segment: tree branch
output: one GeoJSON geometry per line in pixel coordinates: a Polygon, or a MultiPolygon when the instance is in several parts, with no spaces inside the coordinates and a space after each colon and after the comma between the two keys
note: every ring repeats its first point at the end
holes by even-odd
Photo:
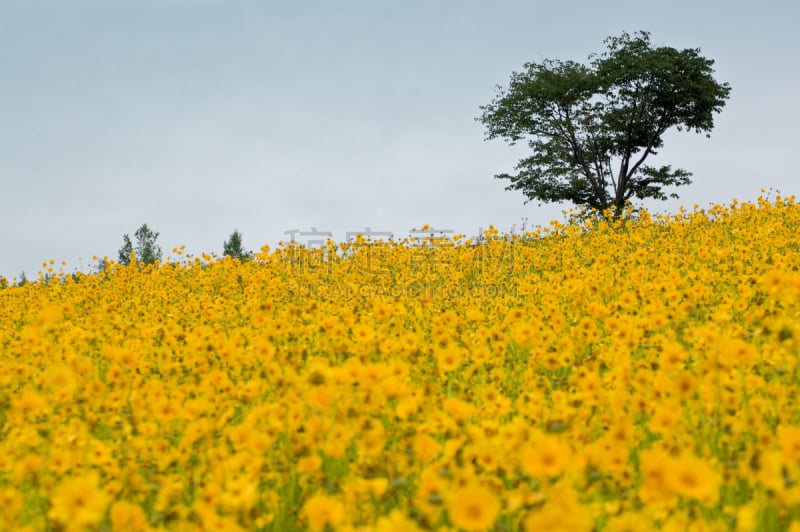
{"type": "Polygon", "coordinates": [[[605,191],[598,179],[602,179],[602,173],[597,176],[593,175],[590,165],[586,160],[575,133],[575,129],[571,121],[569,107],[562,108],[564,123],[568,132],[567,139],[571,147],[576,164],[582,169],[583,173],[597,197],[605,202],[605,191]]]}
{"type": "Polygon", "coordinates": [[[627,177],[625,178],[630,179],[651,152],[657,142],[666,130],[665,123],[667,117],[665,113],[664,115],[662,115],[655,133],[649,141],[643,154],[629,171],[627,177]]]}

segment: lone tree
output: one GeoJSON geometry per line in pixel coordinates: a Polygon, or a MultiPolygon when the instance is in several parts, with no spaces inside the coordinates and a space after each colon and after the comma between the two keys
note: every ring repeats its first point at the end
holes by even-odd
{"type": "Polygon", "coordinates": [[[238,259],[243,261],[251,259],[252,255],[244,250],[242,246],[242,234],[236,229],[230,236],[228,240],[223,243],[223,256],[229,256],[234,259],[238,259]]]}
{"type": "Polygon", "coordinates": [[[571,61],[545,60],[541,63],[526,63],[524,72],[513,72],[508,89],[498,86],[498,95],[489,105],[479,107],[484,112],[476,119],[487,127],[487,140],[502,137],[511,145],[525,139],[534,154],[518,161],[516,175],[501,174],[494,177],[511,180],[506,190],[522,190],[528,201],[557,202],[567,200],[577,205],[602,211],[611,209],[618,215],[630,198],[664,200],[678,195],[664,192],[664,187],[690,184],[690,172],[668,166],[653,167],[643,163],[663,145],[662,135],[671,128],[709,134],[713,126],[713,115],[720,112],[730,94],[730,86],[713,79],[713,61],[700,56],[700,50],[651,46],[649,32],[639,32],[632,36],[626,33],[604,40],[609,49],[600,55],[590,55],[588,65],[571,61]]]}
{"type": "Polygon", "coordinates": [[[162,250],[156,243],[159,233],[153,231],[145,224],[135,231],[136,245],[134,246],[128,234],[123,235],[123,244],[118,253],[119,263],[126,266],[130,264],[132,252],[135,252],[139,263],[146,264],[153,264],[162,258],[162,250]]]}

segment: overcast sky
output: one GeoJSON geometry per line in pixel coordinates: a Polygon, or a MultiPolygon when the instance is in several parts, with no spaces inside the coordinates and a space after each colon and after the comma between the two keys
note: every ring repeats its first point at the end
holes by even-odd
{"type": "Polygon", "coordinates": [[[474,119],[507,80],[527,62],[552,58],[584,61],[590,53],[604,51],[603,38],[626,31],[649,30],[654,44],[699,49],[715,62],[716,78],[733,86],[729,102],[717,119],[711,138],[689,133],[668,133],[665,146],[653,163],[671,164],[694,172],[694,184],[679,190],[680,202],[656,202],[653,209],[673,212],[682,204],[754,200],[762,187],[796,194],[800,80],[800,8],[793,1],[640,1],[383,0],[269,1],[108,0],[0,1],[0,274],[10,279],[24,270],[33,279],[45,259],[67,260],[66,272],[91,270],[93,254],[115,258],[123,237],[145,223],[158,232],[164,253],[183,243],[191,253],[218,252],[234,228],[242,232],[246,249],[276,244],[291,229],[332,231],[335,241],[367,226],[403,237],[424,223],[470,235],[491,224],[506,231],[526,218],[531,226],[561,217],[562,206],[532,204],[492,175],[511,171],[525,150],[497,140],[484,142],[484,127],[474,119]]]}

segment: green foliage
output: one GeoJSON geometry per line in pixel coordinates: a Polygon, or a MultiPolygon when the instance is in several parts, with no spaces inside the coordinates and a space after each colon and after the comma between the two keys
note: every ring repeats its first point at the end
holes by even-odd
{"type": "Polygon", "coordinates": [[[247,252],[243,249],[242,240],[242,234],[236,229],[230,236],[228,240],[223,243],[223,256],[229,256],[234,259],[245,261],[252,259],[252,253],[247,252]]]}
{"type": "Polygon", "coordinates": [[[162,259],[162,250],[156,243],[159,233],[153,231],[145,224],[135,231],[136,245],[134,246],[128,234],[123,235],[123,244],[118,253],[118,259],[119,263],[126,266],[131,263],[131,256],[135,251],[138,262],[145,265],[153,264],[162,259]]]}
{"type": "MultiPolygon", "coordinates": [[[[103,273],[105,272],[109,262],[106,257],[101,258],[97,259],[97,263],[95,266],[95,272],[98,273],[103,273]]],[[[127,256],[131,255],[130,254],[129,252],[127,256]]]]}
{"type": "Polygon", "coordinates": [[[554,202],[569,201],[577,205],[602,211],[612,209],[619,214],[629,199],[665,199],[678,196],[664,192],[665,187],[690,184],[690,172],[668,166],[653,167],[643,163],[663,146],[662,135],[671,128],[709,134],[713,126],[713,115],[720,112],[730,94],[730,85],[718,83],[713,77],[712,61],[699,55],[700,50],[651,46],[649,32],[640,32],[632,36],[626,33],[606,39],[608,50],[600,55],[590,55],[588,65],[571,61],[545,60],[541,63],[527,63],[524,72],[513,72],[508,88],[498,87],[499,94],[489,105],[481,106],[482,114],[476,119],[487,127],[487,140],[500,137],[512,145],[525,139],[534,154],[519,161],[516,175],[500,174],[495,177],[512,181],[507,190],[521,190],[529,201],[554,202]]]}
{"type": "Polygon", "coordinates": [[[133,246],[130,238],[128,234],[123,235],[123,244],[118,253],[118,259],[119,263],[126,266],[130,264],[131,260],[131,256],[133,252],[133,246]]]}

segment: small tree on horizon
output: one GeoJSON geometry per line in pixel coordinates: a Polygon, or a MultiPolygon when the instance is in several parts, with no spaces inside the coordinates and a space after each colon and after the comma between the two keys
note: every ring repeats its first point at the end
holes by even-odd
{"type": "Polygon", "coordinates": [[[230,235],[228,240],[223,243],[223,256],[229,256],[234,259],[245,261],[252,258],[252,254],[243,250],[242,235],[238,230],[234,230],[234,232],[230,235]]]}
{"type": "Polygon", "coordinates": [[[145,222],[135,233],[136,245],[134,246],[128,234],[123,235],[123,244],[118,253],[118,260],[121,265],[128,266],[131,262],[131,256],[134,251],[137,257],[137,262],[147,265],[152,264],[162,259],[162,250],[156,243],[159,233],[151,230],[145,222]]]}
{"type": "Polygon", "coordinates": [[[108,258],[104,256],[105,257],[97,258],[97,262],[95,266],[95,273],[104,273],[109,263],[108,258]]]}
{"type": "Polygon", "coordinates": [[[499,94],[489,105],[479,107],[484,112],[476,119],[486,126],[487,140],[501,137],[511,144],[525,140],[533,153],[516,164],[517,175],[499,174],[494,177],[511,180],[506,190],[521,190],[528,199],[546,203],[569,201],[579,206],[600,211],[612,209],[618,216],[630,198],[664,200],[678,195],[664,192],[664,187],[690,185],[690,172],[667,165],[657,167],[643,164],[662,147],[664,133],[671,129],[709,134],[714,124],[714,114],[720,112],[730,94],[730,85],[714,80],[713,61],[702,57],[699,49],[678,49],[662,46],[653,48],[648,32],[639,32],[633,36],[626,33],[606,39],[608,50],[600,55],[590,55],[588,65],[570,61],[550,60],[526,64],[524,72],[513,72],[508,88],[498,87],[499,94]]]}

